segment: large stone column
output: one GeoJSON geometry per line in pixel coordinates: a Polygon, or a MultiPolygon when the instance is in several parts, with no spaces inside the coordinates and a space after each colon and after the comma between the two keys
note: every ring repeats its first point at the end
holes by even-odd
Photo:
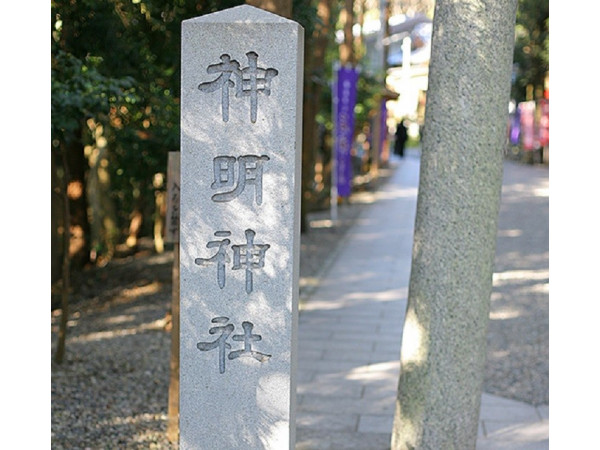
{"type": "Polygon", "coordinates": [[[240,6],[182,22],[180,267],[180,449],[267,450],[293,449],[295,445],[296,378],[300,231],[300,207],[302,104],[304,31],[298,23],[248,5],[240,6]]]}
{"type": "Polygon", "coordinates": [[[486,353],[486,338],[502,177],[503,151],[507,121],[517,0],[438,0],[436,4],[418,200],[408,305],[402,340],[401,368],[392,441],[392,449],[475,449],[480,401],[486,353]]]}

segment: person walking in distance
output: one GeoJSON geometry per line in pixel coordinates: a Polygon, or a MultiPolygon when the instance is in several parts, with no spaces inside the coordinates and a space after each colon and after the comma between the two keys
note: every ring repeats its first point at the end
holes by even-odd
{"type": "Polygon", "coordinates": [[[395,138],[394,153],[402,158],[404,157],[404,152],[405,146],[407,139],[407,130],[404,124],[404,120],[400,120],[400,121],[397,125],[396,133],[395,134],[395,138]]]}

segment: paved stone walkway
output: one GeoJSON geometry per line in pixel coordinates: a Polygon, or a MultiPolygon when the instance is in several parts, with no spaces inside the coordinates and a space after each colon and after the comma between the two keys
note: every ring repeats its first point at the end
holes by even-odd
{"type": "MultiPolygon", "coordinates": [[[[319,284],[308,297],[302,299],[299,327],[297,450],[335,449],[380,450],[389,448],[400,365],[399,361],[402,329],[407,299],[419,170],[419,158],[409,153],[404,160],[394,162],[396,167],[390,180],[376,192],[364,195],[371,196],[372,204],[367,206],[331,257],[319,284]]],[[[483,393],[477,449],[548,449],[548,407],[539,407],[483,393]]]]}

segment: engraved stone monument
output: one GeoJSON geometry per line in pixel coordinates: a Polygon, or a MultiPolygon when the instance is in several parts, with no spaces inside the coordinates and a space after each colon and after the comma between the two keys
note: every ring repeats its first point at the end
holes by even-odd
{"type": "Polygon", "coordinates": [[[180,269],[180,449],[274,449],[293,448],[295,444],[295,374],[297,338],[301,143],[301,112],[303,61],[303,29],[297,23],[251,6],[245,5],[184,21],[182,27],[180,269]]]}

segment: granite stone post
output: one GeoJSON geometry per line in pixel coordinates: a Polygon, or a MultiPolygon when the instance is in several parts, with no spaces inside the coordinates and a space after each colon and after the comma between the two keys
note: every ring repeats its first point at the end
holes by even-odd
{"type": "Polygon", "coordinates": [[[244,5],[182,22],[180,287],[180,449],[272,449],[293,448],[295,444],[295,384],[298,302],[301,160],[301,107],[303,76],[303,28],[295,22],[248,5],[244,5]]]}
{"type": "Polygon", "coordinates": [[[475,449],[479,411],[486,353],[486,341],[503,165],[503,148],[506,135],[517,0],[437,0],[435,10],[426,112],[408,304],[402,339],[401,368],[392,439],[392,449],[475,449]]]}

